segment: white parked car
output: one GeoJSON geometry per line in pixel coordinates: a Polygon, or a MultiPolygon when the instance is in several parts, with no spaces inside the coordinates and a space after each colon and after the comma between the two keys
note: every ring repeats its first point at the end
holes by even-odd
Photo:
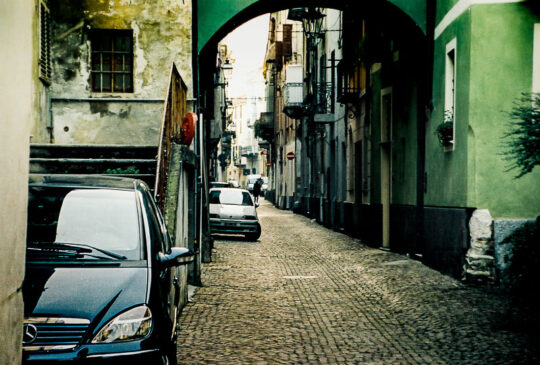
{"type": "Polygon", "coordinates": [[[268,189],[268,177],[262,177],[263,183],[261,187],[261,194],[263,197],[268,189]]]}
{"type": "Polygon", "coordinates": [[[214,188],[209,190],[210,220],[210,229],[212,234],[244,234],[247,239],[252,240],[257,240],[261,234],[261,227],[259,223],[256,208],[258,205],[254,203],[252,196],[247,190],[235,188],[214,188]]]}
{"type": "Polygon", "coordinates": [[[247,178],[247,190],[251,193],[253,192],[253,188],[256,181],[261,178],[261,175],[259,174],[254,174],[252,175],[248,175],[247,178]]]}

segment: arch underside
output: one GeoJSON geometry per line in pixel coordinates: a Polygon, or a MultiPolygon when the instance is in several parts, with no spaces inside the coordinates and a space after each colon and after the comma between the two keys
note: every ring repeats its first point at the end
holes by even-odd
{"type": "Polygon", "coordinates": [[[220,39],[229,32],[246,21],[259,15],[279,10],[296,7],[314,6],[340,9],[344,10],[351,9],[358,11],[369,11],[386,3],[392,4],[410,18],[422,32],[426,35],[426,0],[230,0],[226,1],[220,0],[197,0],[197,15],[198,31],[197,38],[198,54],[208,44],[220,39]]]}

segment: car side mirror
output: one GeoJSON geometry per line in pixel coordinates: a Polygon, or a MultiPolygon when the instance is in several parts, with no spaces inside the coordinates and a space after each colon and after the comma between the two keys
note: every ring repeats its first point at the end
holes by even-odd
{"type": "Polygon", "coordinates": [[[172,247],[170,254],[159,253],[159,260],[162,265],[166,267],[170,267],[174,266],[185,265],[192,263],[194,259],[194,255],[192,251],[187,248],[181,247],[172,247]]]}

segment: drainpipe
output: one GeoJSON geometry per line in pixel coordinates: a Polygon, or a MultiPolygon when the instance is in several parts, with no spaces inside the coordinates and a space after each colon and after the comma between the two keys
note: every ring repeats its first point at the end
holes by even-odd
{"type": "Polygon", "coordinates": [[[427,178],[425,168],[425,141],[426,123],[429,122],[432,105],[431,99],[432,95],[434,47],[434,37],[436,0],[427,0],[426,5],[426,46],[424,58],[425,62],[425,74],[423,80],[424,84],[420,85],[421,89],[417,103],[418,107],[417,130],[417,175],[416,204],[416,238],[415,247],[410,248],[410,253],[415,257],[421,258],[425,250],[425,245],[424,224],[425,220],[424,211],[424,195],[427,190],[427,178]]]}
{"type": "MultiPolygon", "coordinates": [[[[192,0],[192,55],[193,89],[193,95],[194,101],[193,110],[199,117],[199,123],[202,124],[203,120],[202,115],[200,115],[199,94],[199,64],[198,41],[198,0],[192,0]]],[[[200,275],[196,275],[198,274],[201,262],[201,253],[200,249],[201,245],[201,217],[202,215],[201,206],[197,204],[200,198],[198,190],[199,190],[198,176],[202,166],[199,166],[199,168],[194,170],[194,211],[194,222],[193,229],[195,233],[195,249],[197,252],[197,245],[199,248],[197,257],[194,261],[195,284],[200,284],[200,275]],[[196,212],[198,208],[200,212],[196,212]]],[[[199,137],[194,139],[194,149],[196,153],[200,153],[199,148],[199,137]]]]}
{"type": "Polygon", "coordinates": [[[54,144],[55,142],[54,136],[53,119],[52,104],[52,100],[50,92],[47,92],[48,113],[48,123],[47,128],[49,131],[50,144],[54,144]]]}

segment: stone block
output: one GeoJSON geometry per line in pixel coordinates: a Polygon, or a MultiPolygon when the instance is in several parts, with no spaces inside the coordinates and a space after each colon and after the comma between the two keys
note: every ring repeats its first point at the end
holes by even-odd
{"type": "Polygon", "coordinates": [[[474,212],[470,220],[469,225],[470,231],[471,241],[480,240],[492,240],[493,234],[493,219],[487,209],[479,209],[474,212]]]}

